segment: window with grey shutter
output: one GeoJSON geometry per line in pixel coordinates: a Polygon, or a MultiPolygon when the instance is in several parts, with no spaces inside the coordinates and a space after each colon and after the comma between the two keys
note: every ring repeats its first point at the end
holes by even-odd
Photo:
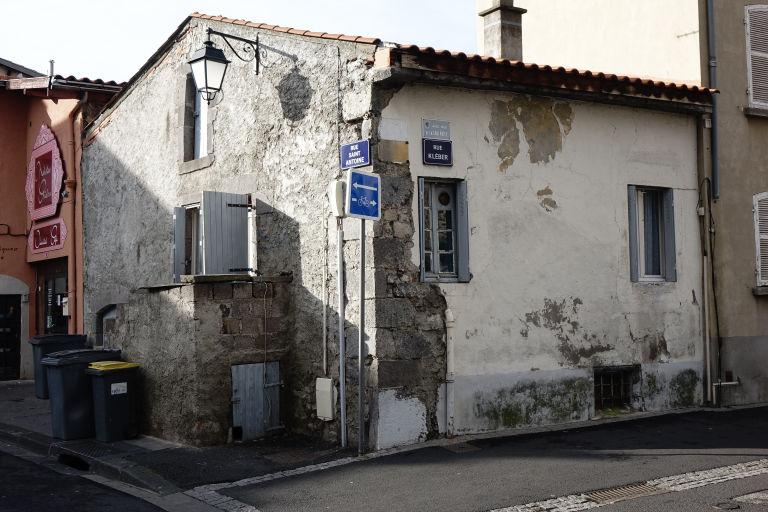
{"type": "Polygon", "coordinates": [[[173,223],[174,236],[173,261],[173,270],[174,280],[178,282],[183,274],[218,274],[245,273],[250,271],[248,253],[248,221],[249,195],[205,191],[202,195],[202,203],[184,208],[174,208],[173,223]]]}
{"type": "Polygon", "coordinates": [[[768,108],[768,5],[750,5],[745,7],[746,37],[749,97],[749,106],[760,108],[768,108]]]}
{"type": "Polygon", "coordinates": [[[466,183],[462,181],[431,180],[419,178],[419,211],[420,231],[421,277],[423,281],[467,282],[472,278],[469,269],[469,238],[466,183]]]}
{"type": "Polygon", "coordinates": [[[630,281],[637,282],[677,281],[674,213],[674,193],[672,189],[666,188],[644,187],[629,185],[628,192],[629,227],[628,231],[629,241],[630,281]]]}
{"type": "Polygon", "coordinates": [[[243,273],[248,271],[248,236],[247,232],[248,218],[248,195],[204,191],[201,206],[202,210],[203,274],[214,274],[243,273]]]}
{"type": "Polygon", "coordinates": [[[758,287],[768,286],[768,192],[764,192],[753,196],[753,202],[754,222],[756,253],[756,283],[758,287]]]}

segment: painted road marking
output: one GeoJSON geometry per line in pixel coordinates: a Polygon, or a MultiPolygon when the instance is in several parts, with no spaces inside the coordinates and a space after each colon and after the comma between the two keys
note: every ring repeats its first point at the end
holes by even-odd
{"type": "Polygon", "coordinates": [[[747,478],[768,473],[768,458],[753,461],[656,479],[631,486],[623,486],[586,493],[570,495],[532,503],[492,510],[488,512],[573,512],[593,509],[621,501],[663,493],[678,492],[739,479],[747,478]],[[605,500],[611,494],[615,495],[616,499],[605,500]],[[631,488],[635,492],[623,492],[631,488]]]}

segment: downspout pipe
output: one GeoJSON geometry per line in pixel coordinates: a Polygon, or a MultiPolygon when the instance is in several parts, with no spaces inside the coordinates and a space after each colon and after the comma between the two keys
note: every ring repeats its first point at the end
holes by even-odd
{"type": "MultiPolygon", "coordinates": [[[[712,179],[712,191],[714,200],[718,200],[720,195],[718,127],[718,122],[717,95],[712,95],[711,134],[711,157],[712,179]]],[[[709,87],[713,89],[717,87],[717,76],[716,37],[715,23],[714,0],[707,0],[707,31],[708,51],[709,87]]]]}

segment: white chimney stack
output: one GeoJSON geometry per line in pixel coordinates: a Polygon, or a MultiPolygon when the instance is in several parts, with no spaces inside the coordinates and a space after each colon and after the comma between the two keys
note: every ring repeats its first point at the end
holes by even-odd
{"type": "Polygon", "coordinates": [[[514,6],[514,0],[479,0],[476,2],[480,19],[478,39],[480,46],[479,50],[482,55],[489,56],[499,59],[522,60],[522,16],[527,10],[514,6]]]}

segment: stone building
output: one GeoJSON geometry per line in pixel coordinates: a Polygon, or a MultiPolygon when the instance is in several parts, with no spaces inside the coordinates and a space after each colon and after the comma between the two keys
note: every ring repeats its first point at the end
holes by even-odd
{"type": "MultiPolygon", "coordinates": [[[[707,387],[707,401],[727,405],[768,402],[768,374],[762,362],[767,354],[768,325],[765,320],[768,309],[768,252],[765,247],[768,181],[765,169],[766,145],[762,143],[768,136],[768,76],[764,73],[768,35],[768,2],[753,0],[723,1],[703,0],[680,0],[673,5],[657,0],[643,2],[598,0],[588,7],[563,0],[520,0],[521,6],[530,8],[525,18],[534,29],[525,32],[523,39],[527,55],[542,62],[602,69],[621,64],[625,72],[666,78],[677,82],[698,83],[718,89],[713,115],[705,120],[704,137],[701,142],[704,170],[701,194],[710,234],[705,255],[709,309],[707,334],[711,340],[709,370],[712,386],[707,387]],[[553,33],[573,42],[565,53],[553,33]],[[576,16],[588,18],[590,23],[573,23],[576,16]]],[[[477,0],[479,9],[489,0],[477,0]]]]}
{"type": "MultiPolygon", "coordinates": [[[[235,412],[229,413],[230,365],[279,360],[282,384],[281,422],[292,430],[338,439],[340,420],[320,421],[315,410],[315,378],[327,376],[339,381],[336,278],[341,270],[346,301],[347,401],[350,440],[356,440],[357,329],[360,234],[356,219],[337,220],[330,213],[325,187],[340,177],[339,144],[369,138],[373,171],[382,178],[382,220],[367,225],[366,369],[365,426],[368,450],[406,444],[438,436],[588,419],[605,410],[664,410],[701,403],[703,364],[701,240],[697,213],[700,166],[698,120],[711,110],[712,91],[696,87],[523,64],[498,35],[495,59],[383,42],[377,39],[305,31],[199,14],[187,18],[86,132],[84,146],[86,327],[90,334],[144,364],[149,396],[158,403],[177,393],[171,426],[147,405],[146,429],[166,437],[203,444],[225,441],[234,431],[235,412]],[[220,92],[209,105],[200,100],[187,61],[205,42],[208,29],[259,42],[258,58],[248,62],[232,57],[220,92]],[[425,165],[422,127],[429,119],[446,128],[453,148],[451,165],[425,165]],[[343,229],[344,269],[335,264],[337,229],[343,229]]],[[[505,3],[487,11],[489,17],[520,16],[505,3]]]]}

